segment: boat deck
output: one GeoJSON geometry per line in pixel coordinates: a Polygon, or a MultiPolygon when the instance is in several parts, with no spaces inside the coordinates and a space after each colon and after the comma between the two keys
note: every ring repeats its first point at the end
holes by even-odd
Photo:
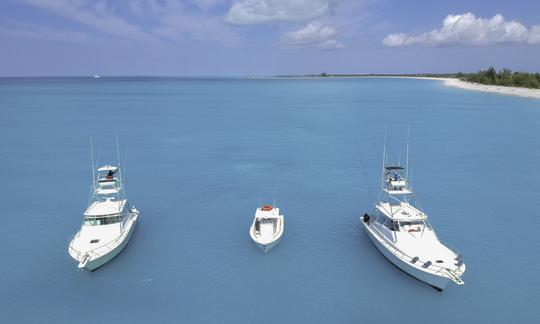
{"type": "Polygon", "coordinates": [[[269,221],[263,221],[260,225],[260,240],[266,242],[270,242],[273,240],[274,234],[274,226],[273,222],[269,221]]]}
{"type": "Polygon", "coordinates": [[[381,202],[376,205],[376,208],[387,216],[395,220],[420,220],[427,219],[427,215],[410,204],[405,202],[402,202],[398,204],[391,204],[387,202],[381,202]]]}

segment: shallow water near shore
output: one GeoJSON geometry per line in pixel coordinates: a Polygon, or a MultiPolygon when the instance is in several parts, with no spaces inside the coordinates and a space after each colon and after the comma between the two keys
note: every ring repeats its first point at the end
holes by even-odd
{"type": "Polygon", "coordinates": [[[0,163],[2,211],[0,233],[4,254],[1,262],[0,291],[2,322],[60,322],[315,323],[403,322],[407,323],[508,322],[534,322],[540,315],[540,263],[538,259],[540,222],[535,206],[540,194],[536,170],[540,162],[540,100],[490,94],[446,87],[440,81],[395,79],[335,79],[105,78],[0,78],[0,163]],[[462,251],[467,265],[463,286],[450,285],[441,293],[395,269],[373,246],[359,224],[359,216],[371,207],[378,192],[385,124],[394,159],[404,162],[407,126],[411,127],[411,159],[413,187],[440,239],[462,251]],[[89,136],[100,149],[100,164],[116,162],[115,135],[119,135],[123,157],[127,149],[126,192],[131,202],[142,212],[131,242],[119,256],[93,273],[78,270],[67,252],[68,240],[78,230],[88,198],[91,178],[89,136]],[[248,232],[257,204],[270,202],[275,188],[277,204],[285,216],[285,233],[280,243],[266,255],[251,241],[248,232]]]}

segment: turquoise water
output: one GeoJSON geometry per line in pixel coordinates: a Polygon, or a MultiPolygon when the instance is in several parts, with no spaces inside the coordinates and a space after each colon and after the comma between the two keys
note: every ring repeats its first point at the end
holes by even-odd
{"type": "Polygon", "coordinates": [[[540,218],[536,206],[540,191],[537,169],[540,162],[540,101],[448,88],[437,81],[390,79],[269,79],[63,78],[7,79],[0,79],[0,111],[1,241],[0,312],[3,323],[28,322],[68,322],[299,323],[379,323],[534,322],[540,315],[540,262],[538,258],[540,218]],[[468,267],[462,287],[451,284],[442,294],[397,270],[378,253],[361,228],[358,217],[370,208],[378,192],[384,125],[388,125],[393,158],[403,161],[407,125],[411,126],[411,163],[414,188],[440,238],[461,250],[468,267]],[[88,198],[90,179],[89,136],[101,148],[100,163],[116,161],[114,138],[117,134],[126,157],[127,195],[142,213],[131,243],[118,257],[93,273],[79,271],[67,253],[68,240],[78,230],[88,198]],[[284,236],[279,245],[265,255],[250,240],[248,230],[259,201],[270,202],[275,187],[277,203],[287,219],[284,236]]]}

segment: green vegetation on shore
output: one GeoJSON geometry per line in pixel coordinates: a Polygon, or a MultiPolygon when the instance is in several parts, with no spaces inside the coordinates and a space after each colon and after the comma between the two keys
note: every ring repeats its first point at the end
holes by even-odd
{"type": "Polygon", "coordinates": [[[513,72],[509,69],[503,69],[497,72],[493,66],[486,70],[481,70],[475,73],[428,73],[406,74],[342,74],[326,73],[302,75],[282,75],[277,77],[326,77],[330,78],[335,77],[419,77],[442,78],[457,78],[464,81],[489,85],[510,86],[536,89],[540,89],[540,73],[513,72]]]}
{"type": "Polygon", "coordinates": [[[476,73],[458,74],[457,77],[465,81],[490,85],[511,86],[538,89],[540,88],[540,73],[513,72],[508,69],[503,69],[497,72],[494,67],[490,67],[489,69],[480,71],[476,73]]]}
{"type": "Polygon", "coordinates": [[[428,73],[406,74],[377,74],[373,73],[367,74],[350,74],[328,73],[321,73],[319,74],[293,75],[278,75],[277,77],[321,77],[330,77],[328,78],[335,77],[428,77],[451,78],[456,78],[464,74],[458,73],[428,73]]]}

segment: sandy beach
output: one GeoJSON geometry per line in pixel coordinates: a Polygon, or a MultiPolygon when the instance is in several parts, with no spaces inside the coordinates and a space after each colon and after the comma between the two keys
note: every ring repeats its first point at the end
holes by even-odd
{"type": "MultiPolygon", "coordinates": [[[[463,81],[459,79],[455,78],[426,77],[403,76],[379,76],[382,78],[407,78],[411,79],[432,80],[436,80],[444,82],[444,85],[469,90],[488,92],[506,95],[510,95],[526,97],[540,99],[540,89],[533,89],[517,87],[513,87],[493,85],[487,85],[463,81]]],[[[373,77],[379,77],[378,75],[373,77]]]]}
{"type": "Polygon", "coordinates": [[[350,76],[345,75],[341,76],[329,76],[325,77],[315,76],[294,76],[276,77],[277,76],[252,77],[248,78],[283,78],[306,79],[341,78],[389,78],[431,80],[435,80],[444,82],[444,85],[469,90],[480,91],[500,94],[505,95],[509,95],[540,99],[540,89],[534,89],[517,87],[513,87],[493,85],[487,85],[463,81],[456,78],[430,77],[410,76],[404,76],[380,75],[382,76],[372,75],[358,76],[352,75],[350,76]]]}
{"type": "Polygon", "coordinates": [[[526,97],[540,99],[540,89],[533,89],[517,87],[513,87],[493,85],[487,85],[463,81],[459,79],[455,78],[427,77],[403,76],[379,76],[382,78],[407,78],[411,79],[432,80],[436,80],[444,82],[444,85],[469,90],[488,92],[506,95],[510,95],[526,97]]]}
{"type": "Polygon", "coordinates": [[[487,85],[467,82],[454,78],[422,78],[425,79],[440,80],[444,82],[444,85],[449,86],[456,87],[469,90],[481,91],[494,93],[506,95],[510,95],[526,97],[540,99],[540,89],[532,89],[516,87],[511,87],[491,85],[487,85]]]}

